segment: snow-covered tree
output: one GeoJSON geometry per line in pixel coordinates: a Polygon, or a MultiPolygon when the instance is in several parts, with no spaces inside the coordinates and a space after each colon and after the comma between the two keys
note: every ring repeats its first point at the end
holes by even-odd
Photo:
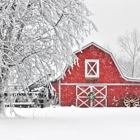
{"type": "Polygon", "coordinates": [[[78,0],[0,0],[0,113],[4,115],[4,108],[3,95],[7,87],[8,81],[10,78],[10,82],[16,82],[24,87],[30,82],[34,82],[36,79],[36,77],[42,78],[46,77],[44,80],[48,80],[47,75],[52,73],[52,68],[60,71],[64,63],[72,66],[74,61],[76,58],[73,53],[72,49],[77,46],[79,47],[81,41],[83,41],[84,35],[88,35],[92,29],[96,29],[96,27],[92,21],[87,18],[91,15],[89,10],[85,7],[84,1],[78,0]]]}
{"type": "Polygon", "coordinates": [[[126,75],[127,76],[131,77],[135,78],[133,77],[138,77],[140,75],[139,71],[140,61],[139,56],[140,58],[140,34],[138,30],[135,29],[131,32],[127,32],[125,35],[118,37],[118,42],[119,48],[120,46],[123,50],[122,53],[123,51],[123,56],[125,61],[119,61],[119,63],[122,68],[122,69],[126,75]]]}

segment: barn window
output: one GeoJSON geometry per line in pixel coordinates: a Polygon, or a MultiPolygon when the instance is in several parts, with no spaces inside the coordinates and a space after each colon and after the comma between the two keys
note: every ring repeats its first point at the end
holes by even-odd
{"type": "Polygon", "coordinates": [[[95,59],[86,59],[85,62],[85,77],[88,78],[98,78],[99,76],[99,60],[95,59]]]}

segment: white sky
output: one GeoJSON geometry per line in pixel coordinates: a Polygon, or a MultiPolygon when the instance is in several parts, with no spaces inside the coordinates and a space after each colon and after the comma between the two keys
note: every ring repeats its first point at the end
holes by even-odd
{"type": "Polygon", "coordinates": [[[86,4],[87,6],[94,15],[92,17],[93,22],[95,23],[98,29],[98,32],[93,31],[93,34],[87,40],[86,38],[86,42],[90,43],[92,41],[98,44],[99,45],[104,46],[109,44],[110,47],[112,51],[117,50],[118,50],[117,41],[117,37],[121,35],[124,35],[126,31],[132,32],[131,31],[134,29],[138,29],[140,32],[140,0],[86,0],[86,4]]]}

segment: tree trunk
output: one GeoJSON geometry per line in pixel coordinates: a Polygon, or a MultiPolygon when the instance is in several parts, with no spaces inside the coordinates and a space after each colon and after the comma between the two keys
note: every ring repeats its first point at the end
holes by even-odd
{"type": "Polygon", "coordinates": [[[134,73],[135,75],[135,58],[133,56],[132,65],[132,75],[133,79],[135,77],[134,73]]]}
{"type": "Polygon", "coordinates": [[[2,55],[2,51],[0,49],[0,115],[1,117],[5,116],[5,112],[4,99],[4,90],[3,79],[4,81],[3,76],[4,74],[6,77],[6,73],[4,73],[5,71],[3,69],[2,55]]]}
{"type": "Polygon", "coordinates": [[[3,88],[4,90],[3,85],[2,78],[0,78],[0,116],[3,117],[5,116],[5,112],[4,99],[4,92],[3,88]]]}

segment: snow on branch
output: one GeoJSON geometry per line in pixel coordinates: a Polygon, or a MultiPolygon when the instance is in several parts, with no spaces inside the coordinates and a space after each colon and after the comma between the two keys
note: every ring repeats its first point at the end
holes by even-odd
{"type": "Polygon", "coordinates": [[[3,69],[3,75],[5,75],[8,80],[15,82],[15,81],[24,85],[27,85],[32,82],[39,78],[43,77],[49,74],[53,75],[53,73],[61,72],[65,64],[72,66],[77,60],[76,56],[73,53],[73,47],[79,47],[84,38],[84,36],[90,33],[90,30],[94,29],[97,30],[95,24],[87,18],[92,14],[86,7],[84,3],[80,0],[69,0],[71,1],[63,0],[26,0],[8,0],[0,3],[0,40],[1,62],[1,69],[3,69]]]}

